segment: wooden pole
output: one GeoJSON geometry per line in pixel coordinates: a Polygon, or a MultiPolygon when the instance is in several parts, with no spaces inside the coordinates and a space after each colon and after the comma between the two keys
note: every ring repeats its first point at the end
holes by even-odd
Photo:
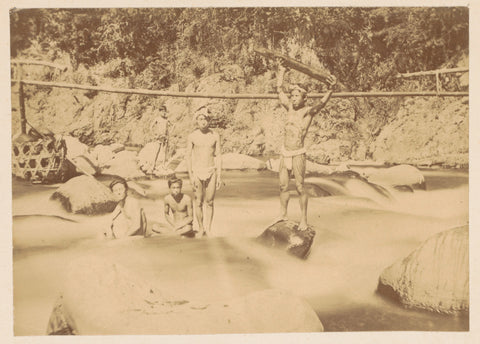
{"type": "Polygon", "coordinates": [[[436,88],[437,94],[440,93],[440,81],[439,74],[438,70],[435,74],[436,80],[436,88]]]}
{"type": "Polygon", "coordinates": [[[397,75],[396,77],[399,78],[405,78],[417,76],[432,75],[438,74],[457,73],[461,73],[468,72],[470,68],[466,67],[457,67],[459,68],[442,69],[426,71],[407,73],[402,73],[397,75]]]}
{"type": "Polygon", "coordinates": [[[327,82],[328,79],[332,77],[330,73],[316,69],[312,67],[295,60],[287,56],[268,49],[258,47],[253,49],[255,52],[267,58],[274,59],[278,58],[284,61],[285,65],[290,68],[294,69],[322,82],[327,82]]]}
{"type": "Polygon", "coordinates": [[[18,97],[20,114],[21,120],[20,125],[21,123],[21,131],[22,135],[27,133],[26,127],[27,129],[26,111],[25,108],[24,89],[23,74],[23,70],[21,64],[17,64],[18,70],[18,75],[19,79],[18,86],[18,97]]]}
{"type": "MultiPolygon", "coordinates": [[[[37,81],[31,80],[22,80],[23,84],[34,85],[44,87],[57,87],[62,88],[87,90],[114,93],[133,94],[151,96],[165,96],[174,97],[197,98],[209,98],[232,99],[278,99],[278,95],[273,93],[245,94],[198,93],[177,92],[140,89],[121,89],[109,87],[95,86],[75,84],[37,81]]],[[[361,97],[374,97],[421,96],[425,97],[434,96],[441,96],[445,97],[456,96],[458,97],[469,96],[469,92],[449,92],[423,91],[406,92],[401,91],[399,92],[343,92],[333,93],[331,97],[336,98],[361,97]]],[[[308,98],[322,98],[326,93],[312,93],[308,94],[308,98]]],[[[19,82],[19,80],[12,80],[12,82],[19,82]]]]}

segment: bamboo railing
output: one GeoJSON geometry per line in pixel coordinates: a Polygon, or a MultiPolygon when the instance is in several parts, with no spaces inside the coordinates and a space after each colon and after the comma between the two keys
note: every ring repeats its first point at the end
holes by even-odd
{"type": "MultiPolygon", "coordinates": [[[[236,94],[208,93],[197,93],[181,92],[163,91],[142,89],[119,88],[100,86],[96,86],[54,82],[49,82],[30,80],[21,80],[24,85],[33,85],[43,87],[54,87],[70,89],[77,89],[89,91],[93,91],[113,93],[132,94],[150,96],[164,96],[175,97],[198,98],[242,99],[278,99],[278,94],[272,93],[240,93],[236,94]]],[[[455,92],[417,91],[402,91],[398,92],[338,92],[331,95],[332,98],[360,97],[386,97],[409,96],[440,96],[444,97],[459,96],[468,96],[470,92],[455,92]]],[[[307,97],[314,98],[320,98],[324,96],[324,93],[310,93],[307,97]]],[[[20,82],[20,80],[11,80],[14,82],[20,82]]]]}

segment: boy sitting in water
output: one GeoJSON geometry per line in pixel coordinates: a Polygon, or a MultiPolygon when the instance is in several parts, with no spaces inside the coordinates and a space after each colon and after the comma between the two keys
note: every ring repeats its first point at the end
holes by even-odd
{"type": "Polygon", "coordinates": [[[164,199],[164,208],[165,218],[172,227],[177,235],[179,234],[185,237],[193,237],[196,235],[192,225],[193,219],[193,206],[191,197],[182,193],[182,179],[174,178],[168,181],[168,186],[171,192],[164,199]]]}
{"type": "Polygon", "coordinates": [[[128,185],[125,179],[121,178],[116,178],[111,182],[110,187],[111,190],[118,203],[112,214],[110,229],[104,232],[104,236],[108,238],[121,238],[129,236],[141,235],[146,237],[150,235],[147,230],[147,223],[143,209],[139,205],[137,200],[128,195],[128,185]]]}

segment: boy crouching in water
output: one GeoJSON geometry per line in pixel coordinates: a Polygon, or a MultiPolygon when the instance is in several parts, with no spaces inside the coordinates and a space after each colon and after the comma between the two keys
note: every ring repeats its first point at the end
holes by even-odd
{"type": "Polygon", "coordinates": [[[193,237],[196,235],[192,225],[193,219],[193,206],[191,197],[183,193],[182,192],[182,179],[174,178],[168,181],[168,186],[171,192],[164,199],[164,208],[165,218],[174,230],[176,235],[178,234],[184,237],[193,237]]]}

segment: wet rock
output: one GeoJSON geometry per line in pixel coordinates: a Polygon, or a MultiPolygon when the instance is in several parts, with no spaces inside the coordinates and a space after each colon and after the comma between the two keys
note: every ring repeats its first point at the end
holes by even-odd
{"type": "Polygon", "coordinates": [[[206,304],[167,292],[158,287],[158,281],[148,280],[117,262],[100,257],[92,256],[78,259],[71,264],[60,297],[54,306],[48,325],[48,334],[113,335],[130,334],[206,334],[229,333],[305,332],[316,332],[323,331],[323,326],[313,309],[303,300],[287,291],[270,289],[250,293],[245,296],[206,304]]]}
{"type": "Polygon", "coordinates": [[[311,183],[306,183],[305,182],[304,187],[309,197],[322,197],[331,196],[331,193],[319,186],[311,183]]]}
{"type": "Polygon", "coordinates": [[[397,262],[383,271],[379,279],[378,292],[395,299],[407,306],[445,313],[451,313],[469,310],[469,253],[468,226],[448,230],[438,234],[424,242],[421,246],[404,259],[397,262]]]}
{"type": "Polygon", "coordinates": [[[291,254],[303,259],[307,258],[315,236],[315,231],[310,227],[306,230],[298,231],[298,224],[292,221],[287,220],[285,221],[281,221],[274,224],[267,228],[256,240],[261,243],[267,246],[279,248],[285,250],[291,254]]]}
{"type": "Polygon", "coordinates": [[[402,192],[408,192],[413,193],[414,191],[414,190],[411,186],[407,185],[398,185],[394,186],[394,189],[402,192]]]}
{"type": "Polygon", "coordinates": [[[358,179],[367,182],[366,178],[362,177],[359,173],[352,170],[337,170],[335,171],[330,174],[331,179],[338,180],[358,179]]]}
{"type": "Polygon", "coordinates": [[[99,214],[113,211],[117,203],[113,195],[109,189],[101,183],[96,180],[92,177],[86,176],[80,176],[71,179],[61,186],[52,194],[51,198],[59,200],[67,211],[82,214],[99,214]]]}

